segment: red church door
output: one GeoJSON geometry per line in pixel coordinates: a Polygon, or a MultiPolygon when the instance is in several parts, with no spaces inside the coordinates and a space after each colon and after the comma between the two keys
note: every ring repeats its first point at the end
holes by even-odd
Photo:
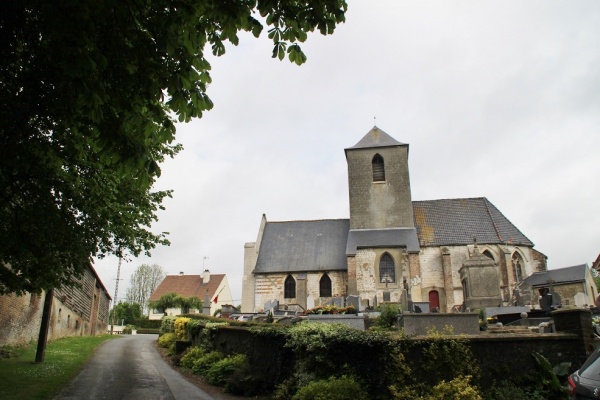
{"type": "Polygon", "coordinates": [[[438,291],[434,290],[433,290],[429,292],[429,307],[430,311],[437,307],[438,311],[440,306],[439,299],[439,295],[438,291]]]}

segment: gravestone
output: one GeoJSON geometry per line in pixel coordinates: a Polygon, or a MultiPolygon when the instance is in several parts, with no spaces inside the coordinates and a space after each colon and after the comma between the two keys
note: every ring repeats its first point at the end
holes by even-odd
{"type": "Polygon", "coordinates": [[[273,312],[275,310],[279,308],[279,301],[277,300],[270,300],[266,302],[264,306],[264,311],[268,313],[269,311],[273,312]]]}
{"type": "Polygon", "coordinates": [[[348,306],[353,305],[357,312],[363,311],[362,307],[361,309],[361,304],[360,297],[355,295],[351,295],[346,298],[346,303],[348,306]]]}
{"type": "Polygon", "coordinates": [[[390,292],[388,291],[384,291],[383,294],[383,301],[386,302],[390,302],[390,297],[391,299],[390,292]]]}
{"type": "Polygon", "coordinates": [[[410,307],[412,302],[409,300],[408,291],[407,289],[403,289],[402,293],[401,294],[401,303],[405,310],[410,310],[410,307]]]}
{"type": "Polygon", "coordinates": [[[428,302],[413,302],[413,310],[411,310],[415,313],[430,313],[430,303],[428,302]]]}
{"type": "Polygon", "coordinates": [[[332,304],[337,307],[340,308],[344,307],[344,302],[342,297],[336,297],[332,298],[332,304]]]}
{"type": "Polygon", "coordinates": [[[463,262],[459,271],[461,283],[463,287],[464,306],[469,309],[479,309],[487,307],[496,307],[502,305],[502,300],[500,284],[499,266],[495,261],[480,252],[476,242],[475,241],[473,251],[470,257],[463,262]]]}
{"type": "Polygon", "coordinates": [[[575,305],[578,306],[582,307],[587,305],[588,307],[589,305],[587,301],[587,297],[584,293],[580,292],[578,292],[574,297],[575,305]]]}
{"type": "Polygon", "coordinates": [[[309,294],[307,297],[307,309],[311,309],[315,307],[315,305],[314,298],[312,294],[309,294]]]}
{"type": "Polygon", "coordinates": [[[543,294],[545,295],[540,296],[539,304],[543,312],[548,312],[552,310],[553,298],[552,294],[548,293],[543,294]]]}

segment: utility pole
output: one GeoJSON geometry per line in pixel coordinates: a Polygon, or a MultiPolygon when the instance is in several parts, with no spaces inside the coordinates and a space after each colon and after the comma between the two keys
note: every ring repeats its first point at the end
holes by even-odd
{"type": "Polygon", "coordinates": [[[117,300],[118,291],[118,287],[120,278],[120,272],[122,259],[121,254],[119,254],[119,258],[118,265],[116,282],[115,287],[115,293],[113,301],[112,315],[111,322],[111,327],[110,334],[112,335],[113,333],[115,317],[115,308],[117,300]]]}

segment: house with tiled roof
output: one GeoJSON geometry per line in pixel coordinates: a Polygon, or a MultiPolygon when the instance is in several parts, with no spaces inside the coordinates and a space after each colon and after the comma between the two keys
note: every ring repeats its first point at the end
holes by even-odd
{"type": "MultiPolygon", "coordinates": [[[[212,274],[206,269],[202,275],[186,275],[182,272],[177,275],[167,275],[164,279],[157,287],[150,297],[148,302],[158,301],[164,294],[174,293],[185,298],[189,298],[196,297],[202,301],[205,309],[210,304],[210,315],[212,315],[224,305],[232,305],[232,297],[229,285],[225,274],[212,274]]],[[[166,315],[173,316],[191,313],[202,313],[204,310],[192,309],[183,310],[180,308],[169,308],[165,310],[160,309],[149,309],[149,319],[153,320],[160,319],[166,315]]]]}
{"type": "Polygon", "coordinates": [[[427,303],[430,309],[445,311],[471,303],[480,306],[513,305],[514,290],[527,276],[546,269],[546,256],[534,249],[534,244],[486,197],[412,201],[408,165],[408,144],[401,143],[375,126],[356,145],[345,149],[348,171],[350,217],[346,219],[291,221],[269,221],[263,214],[256,241],[245,243],[242,312],[261,311],[266,303],[296,304],[304,308],[331,303],[335,299],[357,296],[363,307],[374,306],[385,302],[402,303],[406,307],[413,302],[427,303]]]}

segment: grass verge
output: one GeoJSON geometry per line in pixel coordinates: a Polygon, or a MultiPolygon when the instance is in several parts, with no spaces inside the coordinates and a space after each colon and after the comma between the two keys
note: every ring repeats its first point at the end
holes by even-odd
{"type": "Polygon", "coordinates": [[[99,345],[108,340],[119,337],[119,335],[99,335],[97,336],[71,337],[59,339],[48,343],[46,348],[45,359],[43,363],[35,363],[36,344],[16,347],[8,346],[0,346],[0,376],[2,380],[0,387],[0,399],[12,399],[16,400],[35,399],[51,399],[74,378],[99,345]]]}

